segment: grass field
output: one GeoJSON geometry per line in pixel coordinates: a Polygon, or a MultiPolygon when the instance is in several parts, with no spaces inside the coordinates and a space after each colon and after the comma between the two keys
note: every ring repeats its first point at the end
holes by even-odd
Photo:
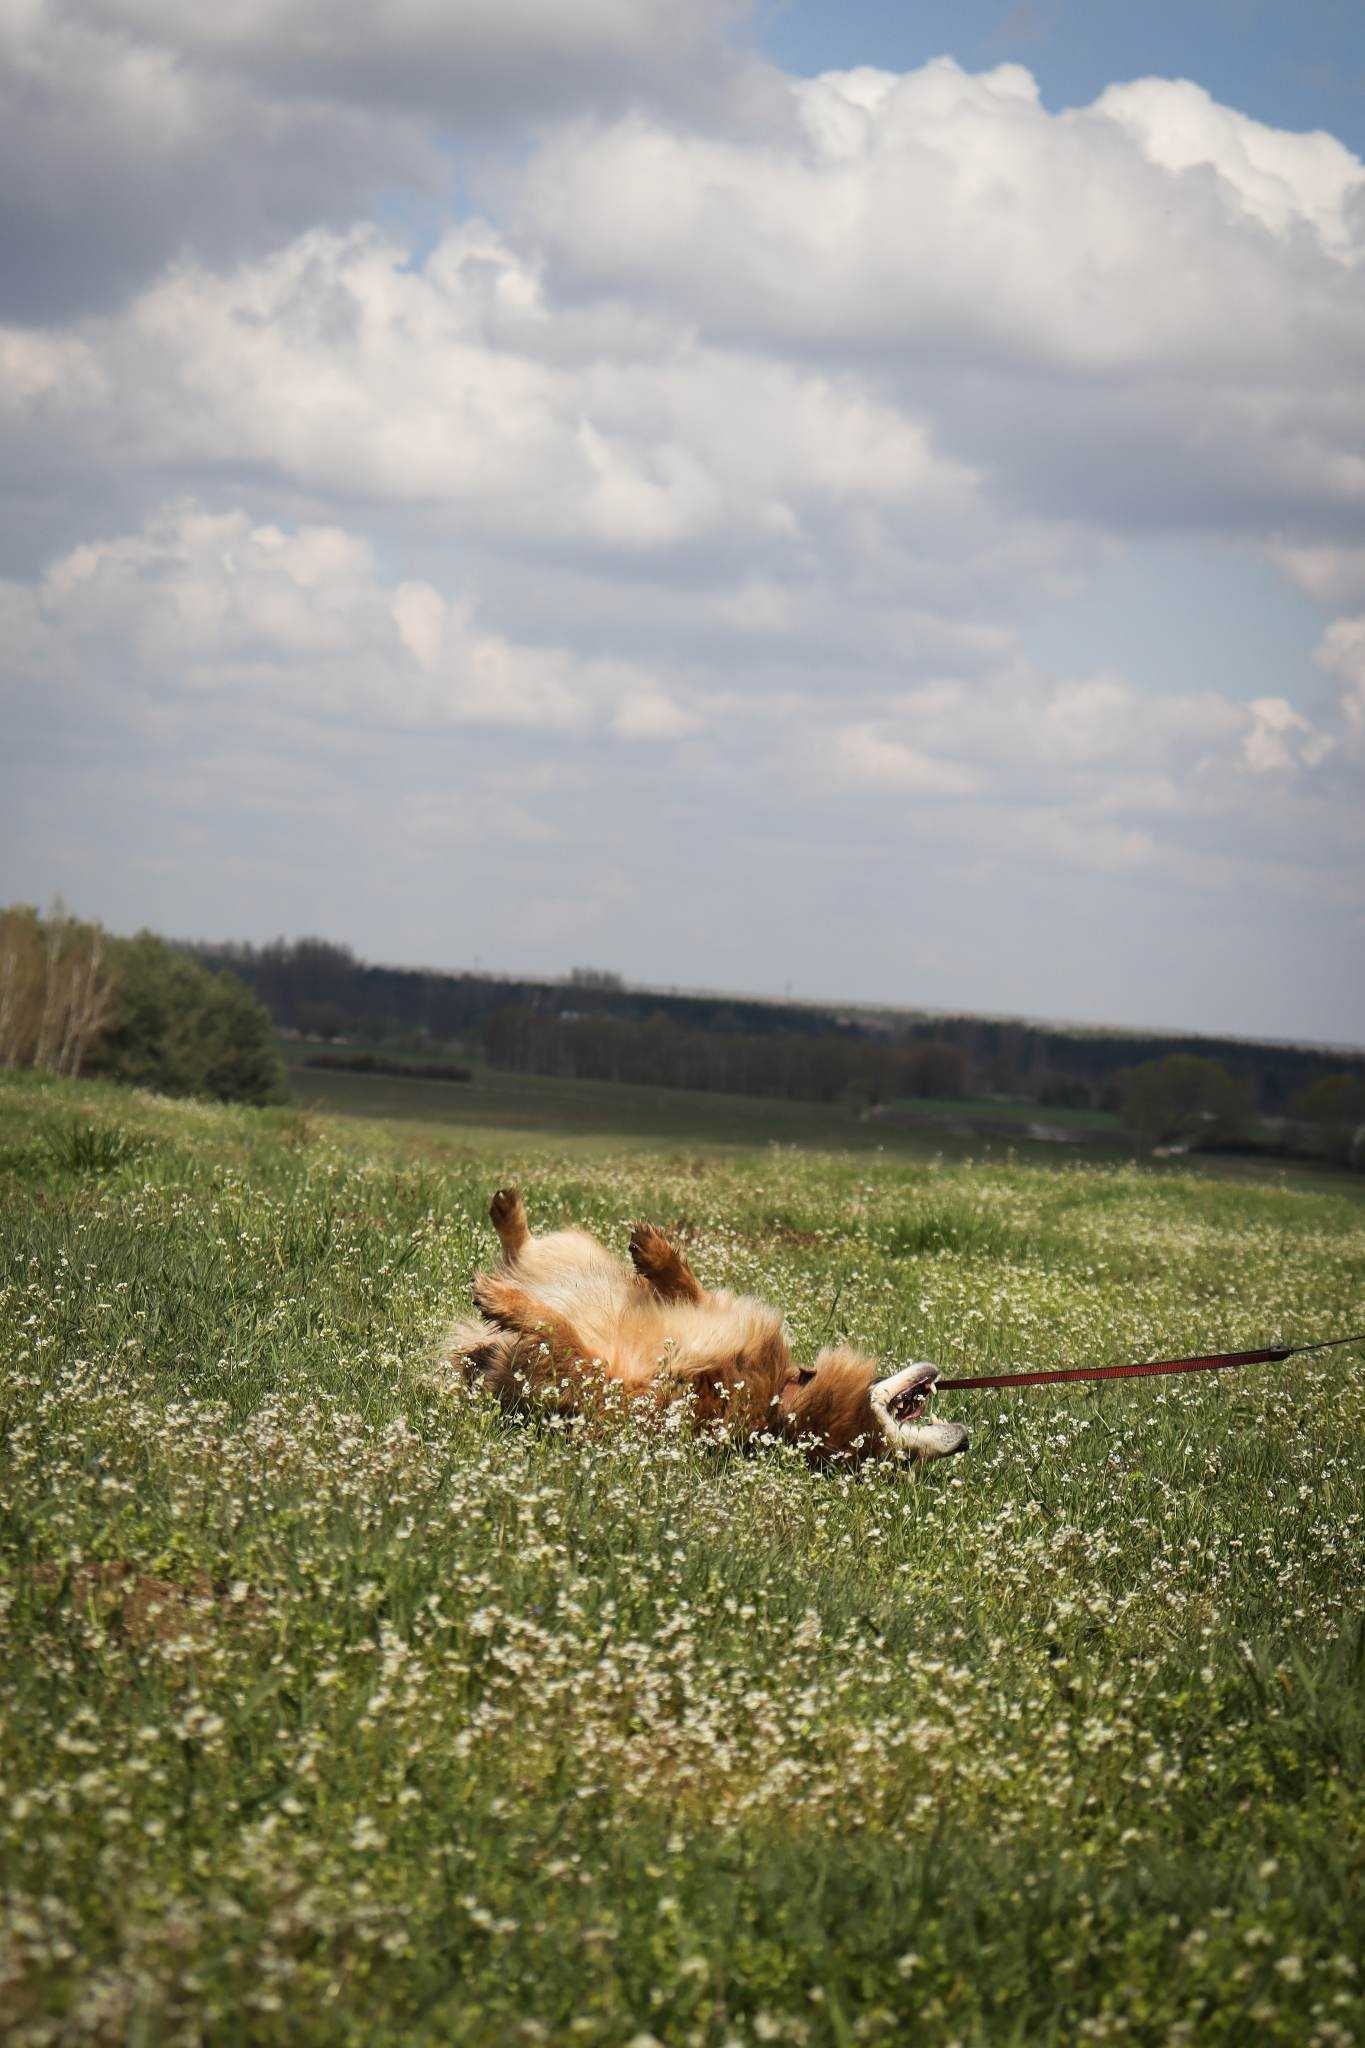
{"type": "Polygon", "coordinates": [[[289,1072],[290,1090],[296,1102],[338,1115],[374,1118],[420,1129],[432,1140],[455,1131],[503,1145],[509,1133],[546,1133],[573,1140],[603,1140],[617,1148],[627,1130],[633,1146],[726,1148],[782,1143],[842,1149],[873,1149],[887,1145],[924,1154],[931,1144],[924,1134],[905,1130],[881,1131],[847,1107],[592,1081],[564,1080],[479,1069],[468,1084],[360,1074],[295,1066],[289,1072]]]}
{"type": "MultiPolygon", "coordinates": [[[[924,1161],[1057,1162],[1060,1152],[1108,1165],[1129,1156],[1132,1148],[1112,1117],[1018,1105],[915,1101],[907,1121],[863,1117],[855,1107],[504,1073],[478,1067],[468,1084],[294,1066],[289,1069],[290,1096],[298,1107],[340,1117],[382,1121],[407,1156],[444,1157],[453,1145],[501,1154],[511,1137],[520,1143],[543,1137],[567,1150],[612,1153],[626,1141],[632,1150],[676,1152],[683,1147],[709,1153],[778,1146],[877,1154],[924,1161]],[[1071,1148],[1029,1138],[1029,1124],[1079,1124],[1087,1131],[1088,1143],[1071,1148]],[[990,1131],[970,1129],[973,1114],[996,1126],[990,1131]]],[[[1344,1170],[1322,1162],[1210,1153],[1192,1155],[1173,1170],[1233,1180],[1338,1191],[1362,1186],[1344,1170]]],[[[1157,1161],[1147,1171],[1172,1170],[1157,1161]]]]}
{"type": "Polygon", "coordinates": [[[911,1144],[854,1152],[697,1123],[628,1136],[582,1118],[559,1138],[544,1089],[444,1126],[176,1104],[106,1088],[0,1075],[2,1689],[0,2034],[13,2043],[597,2043],[600,2048],[1123,2043],[1350,2044],[1362,2032],[1365,1350],[1202,1379],[942,1401],[974,1430],[969,1455],[925,1471],[818,1477],[778,1448],[736,1458],[645,1419],[597,1433],[508,1420],[440,1374],[434,1339],[494,1246],[483,1212],[490,1185],[515,1172],[540,1222],[582,1219],[616,1241],[639,1213],[680,1230],[702,1277],[781,1300],[799,1356],[840,1331],[896,1359],[1079,1363],[1332,1334],[1365,1322],[1365,1215],[1356,1190],[1076,1163],[946,1162],[911,1144]]]}
{"type": "Polygon", "coordinates": [[[847,1103],[826,1104],[637,1085],[503,1073],[478,1065],[465,1083],[307,1067],[290,1047],[289,1085],[296,1103],[338,1115],[370,1117],[426,1129],[481,1133],[502,1144],[508,1132],[532,1132],[619,1145],[625,1132],[632,1146],[703,1145],[710,1149],[775,1144],[854,1151],[889,1151],[920,1156],[1051,1157],[1056,1146],[1027,1137],[1029,1123],[1079,1123],[1103,1156],[1131,1149],[1113,1118],[1037,1110],[1034,1106],[922,1101],[892,1107],[886,1119],[865,1116],[847,1103]],[[988,1114],[998,1130],[991,1134],[971,1132],[970,1118],[988,1114]],[[1003,1141],[999,1129],[1018,1125],[1003,1141]]]}

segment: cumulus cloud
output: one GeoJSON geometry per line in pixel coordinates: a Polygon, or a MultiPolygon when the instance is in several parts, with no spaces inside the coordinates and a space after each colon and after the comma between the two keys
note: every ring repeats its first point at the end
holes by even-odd
{"type": "Polygon", "coordinates": [[[520,230],[546,250],[551,282],[570,295],[611,295],[689,318],[709,338],[859,360],[882,389],[911,395],[949,452],[993,468],[1020,504],[1130,527],[1175,521],[1263,531],[1274,519],[1335,529],[1365,506],[1365,420],[1358,403],[1365,310],[1365,166],[1331,137],[1292,137],[1251,122],[1177,82],[1150,80],[1106,92],[1092,107],[1049,113],[1029,72],[1013,64],[972,76],[946,58],[903,76],[863,70],[790,81],[787,120],[743,136],[706,135],[642,115],[574,125],[547,139],[508,197],[520,230]]]}
{"type": "Polygon", "coordinates": [[[1365,168],[1331,138],[1277,137],[1197,94],[1157,80],[1111,91],[1089,108],[1048,113],[1029,72],[1012,63],[974,76],[945,58],[903,76],[865,70],[790,81],[790,126],[742,138],[702,135],[637,114],[612,123],[580,122],[549,139],[519,179],[519,217],[547,245],[564,276],[596,288],[627,288],[687,306],[712,331],[782,333],[808,346],[853,340],[899,354],[950,338],[971,344],[977,362],[1037,362],[1104,372],[1163,363],[1252,367],[1283,359],[1305,316],[1328,319],[1355,291],[1351,261],[1365,250],[1365,168]],[[1252,132],[1283,145],[1271,205],[1255,164],[1228,141],[1252,132]],[[1293,277],[1300,303],[1290,306],[1265,284],[1293,277]]]}
{"type": "Polygon", "coordinates": [[[450,598],[423,582],[383,583],[369,540],[334,526],[304,526],[292,531],[254,522],[245,511],[215,512],[184,502],[164,506],[139,532],[79,546],[49,566],[38,585],[0,584],[0,618],[6,622],[4,661],[10,680],[72,690],[138,713],[158,703],[210,698],[294,718],[319,714],[393,726],[481,725],[568,731],[600,724],[639,738],[670,738],[692,726],[654,674],[625,662],[585,657],[565,648],[519,642],[484,626],[468,596],[450,598]]]}
{"type": "MultiPolygon", "coordinates": [[[[740,53],[728,0],[682,10],[651,0],[363,9],[341,0],[192,11],[158,0],[33,0],[4,16],[9,84],[0,84],[0,218],[20,256],[0,334],[0,634],[19,848],[58,861],[31,790],[61,762],[63,810],[121,829],[81,750],[121,752],[149,818],[137,873],[208,890],[207,909],[160,913],[173,928],[233,928],[228,871],[259,888],[307,827],[325,847],[308,924],[334,923],[326,892],[381,840],[394,892],[376,928],[430,959],[438,947],[407,903],[412,873],[461,847],[489,923],[450,925],[451,958],[495,945],[507,902],[540,948],[626,920],[614,960],[647,970],[654,926],[628,922],[685,860],[698,896],[678,913],[698,978],[774,979],[780,931],[822,932],[830,988],[905,900],[897,869],[931,874],[1010,946],[1029,890],[1056,906],[1099,874],[1146,908],[1232,887],[1254,859],[1258,902],[1352,899],[1365,702],[1364,182],[1360,162],[1330,137],[1282,135],[1178,81],[1138,80],[1058,115],[1019,65],[784,78],[740,53]],[[1325,608],[1295,670],[1258,637],[1253,602],[1207,670],[1182,657],[1179,616],[1216,541],[1325,608]],[[1192,551],[1180,591],[1150,570],[1074,659],[1055,651],[1098,569],[1142,556],[1147,534],[1192,551]],[[489,217],[457,216],[449,198],[458,168],[489,217]],[[386,190],[385,227],[355,217],[386,190]],[[179,864],[153,842],[173,816],[179,864]],[[489,120],[513,149],[487,161],[489,120]]],[[[914,958],[952,960],[963,907],[914,937],[914,958]]],[[[965,983],[943,999],[1053,1004],[965,983]]]]}
{"type": "Polygon", "coordinates": [[[0,10],[0,290],[10,311],[37,318],[103,304],[183,252],[220,260],[266,248],[309,222],[345,223],[379,196],[406,192],[421,203],[449,205],[457,186],[457,157],[473,143],[506,142],[526,121],[642,102],[718,116],[766,94],[766,70],[737,52],[728,34],[744,17],[735,0],[694,0],[684,9],[653,0],[465,0],[405,0],[379,9],[347,0],[254,0],[250,6],[191,8],[160,0],[18,0],[0,10]]]}
{"type": "Polygon", "coordinates": [[[251,462],[308,491],[430,505],[514,535],[649,552],[740,531],[759,541],[792,542],[829,508],[909,508],[935,529],[972,501],[973,472],[937,454],[921,420],[869,392],[860,382],[752,354],[708,349],[657,325],[605,323],[580,336],[545,303],[535,269],[490,230],[475,225],[451,233],[420,268],[408,267],[401,247],[371,231],[307,234],[264,262],[223,275],[179,268],[114,317],[68,332],[0,334],[0,346],[16,366],[3,410],[15,435],[29,430],[138,463],[206,469],[251,462]]]}
{"type": "Polygon", "coordinates": [[[1251,722],[1242,740],[1243,761],[1251,773],[1259,775],[1288,770],[1299,764],[1316,767],[1331,751],[1335,741],[1320,732],[1283,697],[1255,698],[1249,706],[1251,722]]]}
{"type": "Polygon", "coordinates": [[[1346,262],[1362,257],[1362,205],[1365,201],[1365,168],[1349,149],[1327,132],[1296,133],[1275,128],[1216,102],[1206,90],[1189,80],[1148,78],[1107,88],[1094,104],[1133,135],[1149,160],[1173,172],[1211,172],[1224,192],[1234,195],[1246,213],[1282,240],[1306,226],[1329,253],[1346,262]]]}
{"type": "Polygon", "coordinates": [[[981,681],[944,680],[902,693],[895,701],[897,717],[927,748],[963,750],[1033,784],[1059,776],[1105,780],[1119,776],[1131,787],[1133,777],[1164,770],[1186,783],[1217,759],[1228,757],[1249,716],[1244,707],[1216,692],[1158,695],[1141,691],[1125,677],[1110,674],[1079,678],[1055,678],[1020,660],[1001,667],[981,681]]]}
{"type": "Polygon", "coordinates": [[[1020,851],[1029,846],[1061,861],[1064,865],[1090,872],[1109,873],[1148,866],[1156,857],[1157,845],[1153,835],[1142,828],[1121,826],[1083,813],[1044,809],[1020,823],[1020,851]]]}
{"type": "Polygon", "coordinates": [[[1357,747],[1365,743],[1365,615],[1337,619],[1331,623],[1315,651],[1316,662],[1340,684],[1342,713],[1357,747]]]}

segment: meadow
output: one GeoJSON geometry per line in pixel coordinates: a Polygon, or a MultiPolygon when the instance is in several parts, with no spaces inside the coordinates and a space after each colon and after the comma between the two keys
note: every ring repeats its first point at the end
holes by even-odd
{"type": "Polygon", "coordinates": [[[781,1301],[799,1357],[841,1333],[893,1359],[935,1357],[946,1371],[1095,1362],[1334,1335],[1365,1323],[1365,1217],[1357,1184],[1008,1155],[949,1157],[920,1134],[852,1148],[797,1124],[618,1126],[530,1088],[439,1121],[211,1107],[90,1084],[0,1074],[0,1892],[0,2033],[23,2048],[72,2043],[585,2044],[585,2048],[1258,2042],[1345,2048],[1363,2031],[1365,1346],[1217,1377],[940,1398],[974,1433],[968,1455],[931,1468],[817,1475],[779,1446],[738,1457],[649,1415],[591,1428],[508,1418],[441,1369],[439,1334],[494,1251],[487,1192],[515,1175],[540,1225],[582,1220],[618,1244],[637,1215],[675,1229],[702,1278],[781,1301]]]}

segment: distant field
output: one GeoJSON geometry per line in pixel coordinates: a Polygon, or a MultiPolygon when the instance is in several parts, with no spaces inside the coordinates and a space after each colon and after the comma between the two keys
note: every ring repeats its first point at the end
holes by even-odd
{"type": "Polygon", "coordinates": [[[889,1110],[900,1113],[947,1119],[964,1117],[1000,1120],[1026,1125],[1031,1123],[1074,1128],[1126,1139],[1117,1115],[1099,1110],[1049,1106],[1028,1102],[1000,1101],[990,1098],[914,1098],[898,1099],[887,1105],[889,1110]]]}
{"type": "MultiPolygon", "coordinates": [[[[1129,1155],[1115,1119],[1093,1116],[1094,1144],[1058,1145],[1028,1138],[1028,1123],[1066,1123],[1069,1114],[1023,1106],[919,1100],[900,1106],[915,1111],[914,1122],[864,1118],[848,1107],[589,1081],[572,1081],[477,1070],[469,1083],[436,1082],[392,1076],[375,1076],[291,1066],[288,1079],[294,1102],[339,1117],[372,1119],[402,1127],[406,1146],[422,1145],[439,1154],[459,1145],[495,1156],[507,1150],[507,1133],[534,1134],[592,1152],[626,1145],[660,1151],[788,1146],[919,1159],[1003,1161],[1015,1159],[1066,1168],[1088,1159],[1111,1164],[1129,1155]],[[963,1124],[973,1112],[1019,1126],[1018,1131],[972,1132],[963,1124]]],[[[1193,1155],[1186,1160],[1148,1164],[1146,1172],[1192,1171],[1211,1178],[1365,1192],[1359,1177],[1310,1163],[1221,1155],[1193,1155]]]]}
{"type": "Polygon", "coordinates": [[[478,1070],[469,1083],[430,1082],[393,1076],[371,1076],[293,1066],[289,1078],[293,1098],[341,1115],[371,1117],[466,1131],[530,1131],[619,1141],[623,1137],[656,1145],[750,1146],[777,1143],[856,1149],[887,1147],[921,1153],[944,1148],[919,1133],[867,1123],[845,1107],[590,1081],[572,1081],[478,1070]]]}
{"type": "Polygon", "coordinates": [[[1365,1216],[1355,1184],[1328,1190],[1084,1162],[960,1164],[908,1150],[736,1146],[726,1104],[674,1097],[686,1136],[606,1137],[591,1093],[507,1081],[502,1129],[232,1109],[0,1073],[0,2037],[17,2048],[83,2043],[329,2048],[1059,2048],[1104,2041],[1144,2048],[1340,2048],[1360,2038],[1365,1937],[1365,1348],[1221,1377],[939,1399],[974,1439],[952,1465],[817,1475],[775,1445],[738,1458],[647,1417],[600,1433],[510,1419],[441,1370],[435,1339],[495,1249],[484,1208],[494,1176],[519,1175],[536,1224],[584,1221],[617,1245],[641,1213],[676,1229],[703,1279],[780,1301],[800,1360],[840,1333],[890,1359],[932,1356],[948,1368],[1104,1361],[1336,1333],[1365,1321],[1365,1216]]]}
{"type": "MultiPolygon", "coordinates": [[[[417,1077],[368,1075],[305,1065],[307,1058],[336,1049],[307,1040],[286,1040],[281,1043],[295,1100],[317,1103],[335,1113],[488,1129],[530,1129],[567,1134],[626,1137],[666,1144],[691,1141],[725,1145],[777,1143],[947,1153],[1001,1149],[998,1138],[974,1138],[950,1127],[977,1117],[1020,1127],[1006,1144],[1028,1148],[1027,1124],[1070,1125],[1094,1131],[1100,1144],[1125,1143],[1114,1116],[981,1100],[909,1099],[888,1104],[888,1118],[865,1118],[849,1107],[697,1091],[502,1073],[472,1061],[473,1079],[466,1083],[426,1082],[417,1077]]],[[[467,1060],[458,1047],[434,1050],[430,1056],[467,1060]]],[[[415,1065],[424,1055],[407,1055],[415,1065]]]]}

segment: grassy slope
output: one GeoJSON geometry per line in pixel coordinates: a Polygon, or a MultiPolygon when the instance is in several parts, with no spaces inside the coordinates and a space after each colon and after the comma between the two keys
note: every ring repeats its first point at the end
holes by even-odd
{"type": "Polygon", "coordinates": [[[910,1153],[684,1151],[459,1130],[431,1135],[0,1077],[3,1650],[0,1843],[12,1952],[0,1975],[0,2024],[17,2041],[746,2043],[1348,2042],[1360,2024],[1362,1680],[1361,1353],[1158,1387],[959,1398],[973,1452],[922,1477],[817,1478],[776,1450],[744,1460],[641,1426],[594,1438],[509,1422],[432,1375],[430,1338],[492,1246],[481,1210],[492,1178],[515,1169],[541,1222],[581,1218],[615,1237],[637,1212],[684,1229],[702,1276],[780,1298],[801,1353],[838,1328],[894,1356],[1073,1362],[1331,1332],[1361,1319],[1365,1241],[1358,1195],[1080,1166],[942,1165],[910,1153]]]}
{"type": "MultiPolygon", "coordinates": [[[[506,1074],[480,1067],[469,1084],[311,1069],[295,1065],[288,1074],[294,1102],[330,1115],[378,1120],[399,1127],[408,1154],[447,1150],[451,1140],[500,1153],[510,1137],[546,1136],[575,1150],[669,1149],[684,1145],[712,1151],[770,1145],[881,1154],[908,1159],[1058,1162],[1059,1147],[1027,1137],[1028,1124],[1081,1123],[1089,1132],[1087,1144],[1066,1155],[1111,1164],[1130,1155],[1131,1147],[1111,1117],[1012,1105],[918,1101],[900,1105],[905,1118],[866,1119],[846,1104],[819,1104],[623,1084],[506,1074]],[[995,1128],[970,1128],[975,1116],[995,1128]]],[[[1331,1165],[1238,1155],[1197,1154],[1174,1169],[1221,1178],[1340,1189],[1353,1178],[1331,1165]]]]}
{"type": "MultiPolygon", "coordinates": [[[[454,1083],[294,1067],[288,1076],[295,1101],[332,1114],[373,1118],[415,1126],[429,1135],[476,1133],[494,1145],[506,1144],[509,1133],[553,1133],[566,1137],[604,1140],[617,1148],[628,1130],[632,1144],[726,1147],[778,1142],[828,1147],[873,1149],[886,1143],[888,1135],[863,1122],[847,1107],[611,1083],[508,1074],[480,1068],[470,1083],[454,1083]]],[[[897,1132],[890,1142],[923,1153],[927,1142],[922,1134],[897,1132]]]]}

